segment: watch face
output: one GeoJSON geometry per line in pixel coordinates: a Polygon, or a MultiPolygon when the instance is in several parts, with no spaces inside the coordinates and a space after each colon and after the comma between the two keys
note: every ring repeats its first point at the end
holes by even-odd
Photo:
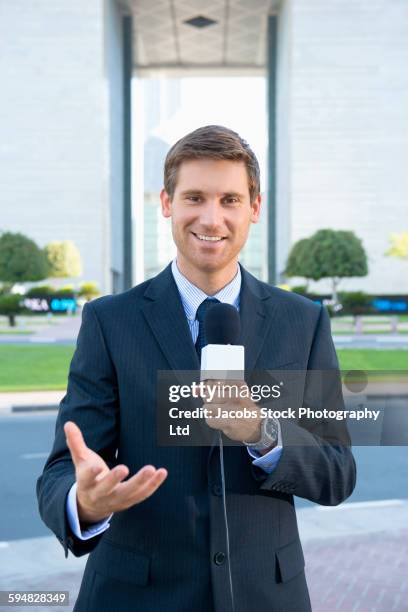
{"type": "Polygon", "coordinates": [[[276,440],[278,436],[278,429],[276,424],[273,419],[267,419],[265,426],[265,430],[268,436],[269,436],[274,440],[276,440]]]}
{"type": "Polygon", "coordinates": [[[245,446],[249,446],[255,450],[263,450],[267,448],[277,441],[278,437],[278,425],[275,420],[270,418],[266,418],[262,425],[262,429],[261,440],[256,443],[250,443],[244,442],[245,446]]]}

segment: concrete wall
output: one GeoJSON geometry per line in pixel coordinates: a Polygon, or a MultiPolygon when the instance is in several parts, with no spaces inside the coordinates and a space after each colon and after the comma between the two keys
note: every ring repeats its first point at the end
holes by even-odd
{"type": "MultiPolygon", "coordinates": [[[[281,34],[282,40],[280,93],[282,102],[278,119],[281,123],[279,205],[285,212],[281,223],[293,242],[311,234],[318,228],[352,229],[362,240],[369,255],[370,273],[368,277],[343,282],[341,287],[348,290],[359,289],[376,292],[408,292],[408,263],[384,256],[390,233],[408,229],[408,173],[406,168],[408,156],[408,3],[403,0],[308,0],[285,0],[281,14],[281,34]],[[291,166],[288,180],[287,162],[291,166]]],[[[280,261],[285,260],[289,245],[280,241],[280,261]]],[[[323,290],[325,286],[322,281],[315,287],[323,290]]]]}
{"type": "Polygon", "coordinates": [[[105,211],[108,216],[111,229],[110,238],[111,260],[110,264],[111,272],[116,277],[112,289],[116,291],[124,290],[123,281],[123,274],[124,262],[123,258],[124,226],[124,181],[123,166],[124,162],[123,135],[123,43],[122,16],[114,0],[104,0],[105,10],[105,75],[108,92],[108,98],[109,112],[107,116],[107,132],[109,136],[109,145],[108,152],[109,158],[106,170],[109,177],[109,210],[105,211]]]}
{"type": "Polygon", "coordinates": [[[0,67],[1,81],[0,114],[1,135],[0,142],[0,229],[26,233],[42,246],[52,239],[72,239],[79,248],[84,265],[83,279],[97,280],[104,292],[110,291],[110,200],[121,188],[117,174],[118,164],[113,169],[116,178],[110,178],[111,159],[119,150],[118,123],[113,116],[120,106],[119,100],[113,100],[114,113],[110,112],[109,84],[119,59],[108,52],[120,42],[116,23],[112,24],[110,36],[105,35],[106,20],[115,20],[116,16],[103,14],[110,5],[96,0],[61,2],[53,0],[4,0],[0,4],[0,67]]]}
{"type": "Polygon", "coordinates": [[[286,0],[281,6],[278,22],[277,66],[276,75],[276,148],[276,216],[277,228],[276,237],[277,277],[278,281],[282,280],[281,274],[285,267],[287,254],[292,240],[291,231],[291,148],[291,102],[292,70],[291,63],[293,46],[292,37],[292,20],[293,0],[286,0]]]}

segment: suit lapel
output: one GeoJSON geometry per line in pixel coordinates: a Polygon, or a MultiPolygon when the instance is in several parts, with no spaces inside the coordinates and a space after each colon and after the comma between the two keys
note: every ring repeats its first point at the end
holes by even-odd
{"type": "MultiPolygon", "coordinates": [[[[181,385],[187,385],[200,381],[200,365],[178,289],[173,276],[170,264],[166,269],[151,281],[144,295],[146,303],[142,310],[148,324],[169,364],[169,369],[173,371],[176,378],[181,385]]],[[[212,433],[204,423],[198,421],[196,425],[199,429],[203,440],[212,433]]],[[[202,400],[195,398],[188,398],[185,406],[191,409],[202,405],[202,400]]]]}
{"type": "Polygon", "coordinates": [[[239,343],[245,347],[245,367],[246,373],[250,373],[255,367],[265,341],[270,331],[272,322],[276,307],[274,303],[270,301],[270,294],[266,292],[261,283],[241,266],[242,276],[242,284],[240,300],[241,337],[239,343]]]}
{"type": "Polygon", "coordinates": [[[143,308],[143,314],[172,370],[199,370],[200,366],[178,290],[172,274],[170,265],[152,280],[145,293],[146,304],[143,308]]]}

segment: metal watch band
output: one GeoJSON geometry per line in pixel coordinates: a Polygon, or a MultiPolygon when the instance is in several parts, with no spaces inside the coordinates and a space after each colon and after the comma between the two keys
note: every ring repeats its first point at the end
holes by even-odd
{"type": "Polygon", "coordinates": [[[244,445],[256,451],[262,451],[277,443],[278,437],[278,424],[276,420],[272,417],[263,419],[261,427],[261,438],[256,442],[249,442],[243,441],[244,445]]]}

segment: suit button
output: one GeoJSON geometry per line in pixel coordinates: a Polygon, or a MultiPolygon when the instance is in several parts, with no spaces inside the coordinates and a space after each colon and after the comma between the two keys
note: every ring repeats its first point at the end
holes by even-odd
{"type": "Polygon", "coordinates": [[[223,565],[225,561],[226,555],[222,552],[218,551],[220,552],[215,553],[214,558],[214,563],[217,565],[223,565]]]}
{"type": "Polygon", "coordinates": [[[215,496],[222,496],[222,486],[219,484],[214,484],[212,487],[212,491],[215,496]]]}

